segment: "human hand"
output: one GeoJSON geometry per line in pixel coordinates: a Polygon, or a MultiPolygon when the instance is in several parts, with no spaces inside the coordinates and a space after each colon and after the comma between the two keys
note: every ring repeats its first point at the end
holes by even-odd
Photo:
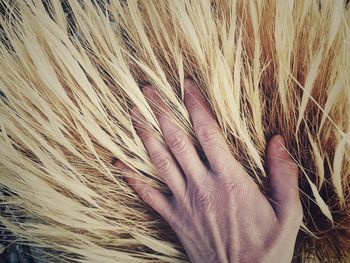
{"type": "MultiPolygon", "coordinates": [[[[267,151],[267,161],[271,191],[270,202],[260,191],[258,187],[239,163],[234,159],[205,99],[194,82],[186,79],[185,86],[185,104],[190,116],[196,136],[207,158],[209,165],[203,163],[189,137],[179,129],[164,112],[170,112],[152,87],[147,85],[143,92],[159,122],[167,145],[170,150],[164,147],[150,132],[143,128],[143,118],[137,109],[133,109],[132,114],[135,120],[136,130],[146,148],[159,176],[169,187],[173,195],[169,198],[156,189],[141,181],[130,177],[125,177],[127,181],[143,200],[163,217],[168,222],[179,238],[192,262],[206,263],[221,262],[291,262],[297,234],[303,218],[303,213],[298,190],[298,168],[286,151],[282,136],[274,136],[269,143],[267,151]]],[[[122,170],[130,170],[123,162],[117,161],[115,165],[122,170]]]]}

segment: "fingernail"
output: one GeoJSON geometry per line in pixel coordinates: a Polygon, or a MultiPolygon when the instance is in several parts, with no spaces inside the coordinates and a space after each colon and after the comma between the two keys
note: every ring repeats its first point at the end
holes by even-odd
{"type": "Polygon", "coordinates": [[[118,168],[118,169],[123,170],[127,167],[122,161],[118,160],[117,160],[114,165],[118,168]]]}
{"type": "Polygon", "coordinates": [[[143,91],[144,88],[152,84],[148,81],[142,81],[138,83],[139,86],[141,91],[143,91]]]}
{"type": "Polygon", "coordinates": [[[279,150],[285,149],[285,145],[286,145],[284,137],[282,135],[278,135],[277,138],[278,143],[277,148],[279,150]]]}
{"type": "Polygon", "coordinates": [[[114,164],[119,160],[115,157],[113,157],[111,163],[112,165],[116,165],[114,164]]]}
{"type": "Polygon", "coordinates": [[[139,107],[134,106],[136,107],[133,107],[130,111],[131,118],[132,117],[135,119],[140,119],[140,112],[138,108],[139,107]]]}
{"type": "Polygon", "coordinates": [[[142,92],[146,98],[147,99],[152,99],[155,95],[156,97],[156,92],[154,88],[152,86],[148,85],[149,86],[145,86],[142,90],[142,92]]]}
{"type": "Polygon", "coordinates": [[[120,176],[121,179],[127,183],[128,183],[128,180],[126,176],[120,176]]]}
{"type": "Polygon", "coordinates": [[[129,176],[122,176],[122,178],[125,182],[131,186],[133,186],[136,180],[129,176]]]}

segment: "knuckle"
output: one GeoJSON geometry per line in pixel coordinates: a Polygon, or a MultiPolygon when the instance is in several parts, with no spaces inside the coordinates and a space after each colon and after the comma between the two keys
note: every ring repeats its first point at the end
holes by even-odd
{"type": "Polygon", "coordinates": [[[185,148],[186,144],[186,142],[185,135],[183,134],[179,131],[175,131],[171,133],[170,133],[168,137],[167,138],[167,142],[171,150],[178,153],[183,152],[185,148]]]}
{"type": "Polygon", "coordinates": [[[166,174],[168,173],[171,167],[171,162],[170,157],[163,153],[157,153],[156,155],[155,153],[152,159],[153,159],[153,163],[156,168],[157,169],[159,173],[166,174]]]}
{"type": "Polygon", "coordinates": [[[230,193],[238,193],[236,192],[240,193],[242,190],[242,185],[241,185],[233,180],[226,180],[222,182],[222,188],[226,191],[230,193]]]}
{"type": "Polygon", "coordinates": [[[215,203],[215,195],[213,192],[212,188],[208,182],[208,177],[199,187],[199,185],[195,188],[194,193],[194,207],[198,207],[197,208],[199,212],[204,212],[208,211],[212,206],[213,208],[213,203],[215,203]]]}
{"type": "Polygon", "coordinates": [[[198,191],[198,192],[196,196],[196,205],[199,211],[203,212],[208,211],[211,207],[212,202],[213,198],[212,194],[208,191],[202,191],[198,191]]]}
{"type": "Polygon", "coordinates": [[[195,97],[192,96],[194,95],[191,95],[185,98],[186,102],[186,107],[188,110],[190,112],[195,110],[198,104],[197,99],[196,101],[195,97]]]}
{"type": "Polygon", "coordinates": [[[228,163],[223,160],[219,160],[221,161],[216,161],[211,167],[214,173],[220,175],[226,174],[226,173],[228,169],[228,163]]]}
{"type": "MultiPolygon", "coordinates": [[[[234,196],[237,200],[242,198],[246,198],[248,195],[249,191],[249,187],[241,182],[233,180],[228,181],[224,182],[222,188],[230,195],[234,196]]],[[[254,191],[254,192],[256,191],[252,190],[250,191],[254,191]]]]}
{"type": "Polygon", "coordinates": [[[197,136],[200,142],[203,143],[214,143],[216,140],[216,136],[217,134],[215,130],[210,124],[206,123],[199,123],[197,127],[197,136]]]}

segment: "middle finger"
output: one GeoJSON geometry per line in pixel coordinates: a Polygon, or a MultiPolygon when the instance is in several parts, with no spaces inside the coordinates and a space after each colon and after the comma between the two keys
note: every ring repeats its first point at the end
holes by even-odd
{"type": "Polygon", "coordinates": [[[149,126],[139,110],[136,107],[132,109],[131,114],[137,134],[138,134],[147,150],[150,157],[152,163],[155,167],[158,173],[159,178],[163,180],[168,186],[176,199],[181,198],[184,196],[186,189],[186,182],[182,174],[182,173],[171,154],[169,152],[155,136],[149,126]]]}

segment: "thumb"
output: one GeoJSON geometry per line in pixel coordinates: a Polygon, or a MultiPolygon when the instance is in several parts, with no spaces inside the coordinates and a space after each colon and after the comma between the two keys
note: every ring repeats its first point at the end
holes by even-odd
{"type": "Polygon", "coordinates": [[[298,167],[287,151],[285,144],[284,139],[281,135],[277,135],[270,140],[267,151],[267,162],[270,179],[271,196],[273,200],[273,206],[279,220],[284,221],[287,219],[302,219],[302,209],[299,196],[298,183],[298,167]]]}

